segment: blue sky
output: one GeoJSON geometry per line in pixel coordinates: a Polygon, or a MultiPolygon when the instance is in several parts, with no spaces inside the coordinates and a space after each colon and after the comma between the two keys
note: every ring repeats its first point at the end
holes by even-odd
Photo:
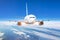
{"type": "Polygon", "coordinates": [[[13,19],[23,19],[24,18],[26,14],[25,15],[26,7],[25,9],[26,5],[26,1],[28,4],[29,14],[33,14],[37,16],[38,19],[52,19],[50,20],[55,19],[59,20],[60,18],[60,1],[58,0],[0,0],[0,20],[13,19]]]}

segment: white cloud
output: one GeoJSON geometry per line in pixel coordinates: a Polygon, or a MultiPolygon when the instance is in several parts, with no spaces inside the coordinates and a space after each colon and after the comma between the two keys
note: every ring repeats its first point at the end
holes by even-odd
{"type": "Polygon", "coordinates": [[[5,34],[1,32],[0,33],[0,40],[3,40],[2,36],[5,34]]]}
{"type": "Polygon", "coordinates": [[[5,33],[0,32],[0,36],[1,38],[4,34],[5,33]]]}
{"type": "Polygon", "coordinates": [[[23,34],[24,35],[26,34],[23,32],[18,32],[20,31],[15,32],[17,31],[12,31],[16,34],[21,35],[23,34]]]}
{"type": "Polygon", "coordinates": [[[45,21],[43,27],[51,28],[60,29],[60,21],[45,21]]]}
{"type": "Polygon", "coordinates": [[[27,33],[25,33],[13,28],[12,31],[13,29],[13,33],[14,33],[21,36],[21,37],[25,37],[23,38],[27,39],[31,36],[27,35],[25,34],[27,33]]]}
{"type": "Polygon", "coordinates": [[[26,35],[25,33],[18,30],[14,28],[12,28],[13,33],[20,35],[23,35],[21,34],[26,35]]]}
{"type": "Polygon", "coordinates": [[[7,25],[11,26],[12,25],[16,25],[17,23],[13,21],[0,21],[0,25],[7,25]]]}
{"type": "Polygon", "coordinates": [[[56,37],[52,35],[44,34],[46,33],[36,32],[34,31],[33,33],[38,36],[49,39],[56,40],[60,40],[60,38],[56,37]]]}
{"type": "Polygon", "coordinates": [[[0,40],[3,40],[3,38],[0,38],[0,40]]]}

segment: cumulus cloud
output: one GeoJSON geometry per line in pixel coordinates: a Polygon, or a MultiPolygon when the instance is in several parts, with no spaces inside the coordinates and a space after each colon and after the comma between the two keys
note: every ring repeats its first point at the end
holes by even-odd
{"type": "Polygon", "coordinates": [[[25,33],[23,32],[16,31],[18,32],[14,31],[12,32],[19,35],[25,35],[25,33]]]}
{"type": "Polygon", "coordinates": [[[0,32],[0,36],[1,38],[4,34],[5,33],[0,32]]]}
{"type": "Polygon", "coordinates": [[[18,30],[14,28],[12,30],[14,31],[12,32],[26,39],[28,39],[30,36],[25,33],[18,30]]]}
{"type": "Polygon", "coordinates": [[[39,32],[32,31],[34,32],[31,32],[40,37],[41,37],[53,40],[60,40],[60,38],[59,38],[55,36],[43,33],[39,32]]]}
{"type": "Polygon", "coordinates": [[[1,32],[0,33],[0,40],[3,40],[2,36],[5,34],[1,32]]]}
{"type": "Polygon", "coordinates": [[[12,29],[13,33],[18,34],[18,35],[25,34],[25,33],[18,30],[14,28],[12,29]]]}
{"type": "Polygon", "coordinates": [[[3,38],[0,38],[0,40],[3,40],[3,38]]]}
{"type": "Polygon", "coordinates": [[[7,25],[11,26],[12,25],[16,25],[17,23],[13,21],[0,21],[0,25],[7,25]]]}
{"type": "Polygon", "coordinates": [[[60,29],[60,21],[45,21],[43,27],[51,28],[60,29]]]}
{"type": "Polygon", "coordinates": [[[20,34],[18,35],[24,34],[25,34],[25,33],[18,30],[14,28],[10,29],[14,32],[12,33],[20,34]]]}

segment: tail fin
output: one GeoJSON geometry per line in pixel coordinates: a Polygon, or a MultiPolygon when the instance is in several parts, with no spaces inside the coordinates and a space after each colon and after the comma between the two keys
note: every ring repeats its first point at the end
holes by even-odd
{"type": "Polygon", "coordinates": [[[26,2],[26,17],[28,14],[28,7],[26,2]]]}

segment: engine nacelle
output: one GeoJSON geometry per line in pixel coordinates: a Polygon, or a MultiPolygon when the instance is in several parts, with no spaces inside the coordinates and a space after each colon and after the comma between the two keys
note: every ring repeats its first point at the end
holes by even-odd
{"type": "Polygon", "coordinates": [[[20,22],[18,22],[17,25],[20,26],[23,24],[20,22]]]}
{"type": "Polygon", "coordinates": [[[43,25],[44,24],[42,20],[40,23],[39,21],[39,25],[43,25]]]}

